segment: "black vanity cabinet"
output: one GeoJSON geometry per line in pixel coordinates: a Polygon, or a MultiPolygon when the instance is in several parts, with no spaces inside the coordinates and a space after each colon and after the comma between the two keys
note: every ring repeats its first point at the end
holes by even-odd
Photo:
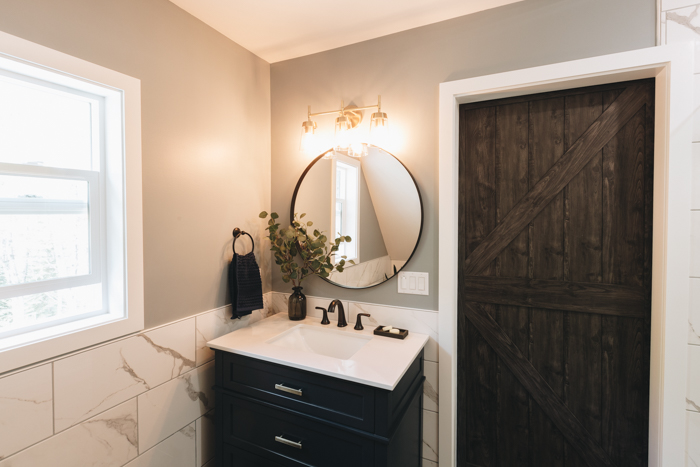
{"type": "Polygon", "coordinates": [[[222,351],[216,349],[216,454],[219,467],[295,467],[300,466],[327,467],[420,467],[422,455],[422,401],[424,374],[422,351],[412,363],[394,390],[389,391],[222,351]]]}

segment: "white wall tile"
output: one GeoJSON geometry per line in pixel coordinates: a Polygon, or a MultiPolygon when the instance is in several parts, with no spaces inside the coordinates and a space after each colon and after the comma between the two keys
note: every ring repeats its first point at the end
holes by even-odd
{"type": "Polygon", "coordinates": [[[57,433],[77,423],[161,384],[194,368],[195,362],[195,320],[194,318],[178,322],[60,360],[54,362],[55,398],[55,426],[57,433]]]}
{"type": "Polygon", "coordinates": [[[438,458],[439,445],[438,444],[438,413],[425,410],[423,412],[423,458],[437,462],[438,458]]]}
{"type": "MultiPolygon", "coordinates": [[[[700,209],[700,143],[693,143],[692,162],[692,178],[691,209],[700,209]]],[[[700,44],[697,48],[700,49],[700,44]]]]}
{"type": "Polygon", "coordinates": [[[53,431],[52,370],[51,364],[46,364],[35,368],[11,375],[0,379],[0,459],[5,458],[52,435],[53,431]]]}
{"type": "Polygon", "coordinates": [[[688,376],[686,400],[686,408],[693,411],[700,412],[700,346],[688,345],[688,376]]]}
{"type": "Polygon", "coordinates": [[[354,322],[358,313],[368,313],[372,316],[369,318],[363,318],[363,322],[374,327],[381,325],[389,325],[408,330],[415,333],[428,334],[430,338],[424,350],[424,356],[425,360],[438,362],[438,313],[434,312],[414,309],[393,307],[380,305],[374,305],[352,302],[350,306],[350,315],[348,322],[354,322]]]}
{"type": "Polygon", "coordinates": [[[196,424],[196,452],[197,456],[196,463],[196,467],[201,467],[214,458],[214,440],[215,442],[214,431],[215,422],[214,415],[214,410],[208,412],[203,416],[197,419],[196,424]]]}
{"type": "Polygon", "coordinates": [[[271,301],[270,306],[272,310],[275,314],[280,313],[287,313],[287,299],[289,295],[284,293],[276,292],[272,292],[271,297],[271,301]]]}
{"type": "Polygon", "coordinates": [[[207,347],[207,342],[234,331],[259,321],[264,318],[264,314],[263,310],[255,310],[251,314],[238,319],[231,319],[232,313],[231,307],[227,306],[196,316],[196,363],[198,367],[214,358],[214,351],[207,347]]]}
{"type": "Polygon", "coordinates": [[[0,467],[36,467],[40,466],[63,467],[90,466],[122,466],[137,456],[137,407],[136,400],[132,399],[44,441],[34,445],[15,455],[0,462],[0,467]]]}
{"type": "Polygon", "coordinates": [[[195,432],[195,424],[193,423],[180,430],[127,464],[125,467],[193,467],[195,464],[196,451],[195,432]]]}
{"type": "Polygon", "coordinates": [[[690,264],[690,277],[700,277],[700,211],[691,211],[690,218],[691,216],[691,225],[690,264]]]}
{"type": "MultiPolygon", "coordinates": [[[[677,9],[670,11],[664,12],[661,25],[665,30],[666,44],[682,42],[700,41],[700,17],[697,16],[700,11],[700,7],[696,6],[691,6],[693,7],[677,9]]],[[[700,63],[697,62],[700,57],[700,48],[696,47],[695,54],[695,73],[700,73],[700,63]]]]}
{"type": "Polygon", "coordinates": [[[426,379],[424,385],[424,409],[437,412],[439,407],[438,394],[438,363],[426,360],[424,363],[424,372],[426,379]]]}
{"type": "Polygon", "coordinates": [[[696,74],[694,77],[694,83],[693,108],[694,112],[693,117],[693,127],[692,142],[700,142],[700,74],[696,74]]]}
{"type": "Polygon", "coordinates": [[[139,446],[140,452],[144,452],[185,426],[191,423],[212,409],[214,405],[214,396],[212,388],[214,381],[214,363],[210,362],[170,381],[152,390],[138,396],[139,430],[139,446]]]}
{"type": "Polygon", "coordinates": [[[690,278],[690,301],[689,324],[689,329],[688,344],[700,345],[700,279],[696,278],[690,278]]]}
{"type": "Polygon", "coordinates": [[[687,419],[686,434],[687,438],[686,443],[686,450],[687,456],[686,467],[695,467],[700,466],[700,412],[695,412],[687,411],[686,414],[687,419]]]}
{"type": "Polygon", "coordinates": [[[698,0],[662,0],[661,5],[662,10],[665,11],[686,7],[698,4],[698,0]]]}

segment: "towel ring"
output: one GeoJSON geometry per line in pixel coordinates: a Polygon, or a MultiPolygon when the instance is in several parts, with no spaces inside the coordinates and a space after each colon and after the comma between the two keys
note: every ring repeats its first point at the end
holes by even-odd
{"type": "Polygon", "coordinates": [[[251,239],[252,245],[252,250],[250,251],[254,251],[254,242],[253,238],[250,234],[246,232],[241,230],[240,228],[236,227],[233,231],[232,233],[234,238],[232,246],[233,253],[236,254],[235,247],[236,240],[242,235],[246,235],[251,239]]]}

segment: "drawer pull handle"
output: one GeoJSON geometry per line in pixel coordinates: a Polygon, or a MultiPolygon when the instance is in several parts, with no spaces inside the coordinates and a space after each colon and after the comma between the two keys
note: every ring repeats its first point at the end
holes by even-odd
{"type": "Polygon", "coordinates": [[[302,445],[301,441],[297,442],[292,441],[287,439],[282,436],[284,435],[279,435],[281,436],[275,436],[275,441],[285,445],[293,447],[297,449],[302,449],[302,445]]]}
{"type": "Polygon", "coordinates": [[[275,384],[275,389],[289,393],[300,396],[302,396],[302,389],[298,389],[290,388],[281,384],[275,384]]]}

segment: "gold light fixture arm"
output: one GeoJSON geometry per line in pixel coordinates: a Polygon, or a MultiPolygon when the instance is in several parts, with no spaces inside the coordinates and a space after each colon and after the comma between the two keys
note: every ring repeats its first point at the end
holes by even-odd
{"type": "MultiPolygon", "coordinates": [[[[347,111],[343,105],[343,101],[341,99],[341,109],[321,112],[311,113],[311,106],[309,106],[309,110],[308,117],[336,114],[342,114],[347,111]]],[[[377,108],[379,111],[381,108],[381,96],[378,96],[378,103],[374,105],[365,106],[361,107],[353,107],[347,110],[348,112],[351,111],[353,112],[377,108]]]]}

